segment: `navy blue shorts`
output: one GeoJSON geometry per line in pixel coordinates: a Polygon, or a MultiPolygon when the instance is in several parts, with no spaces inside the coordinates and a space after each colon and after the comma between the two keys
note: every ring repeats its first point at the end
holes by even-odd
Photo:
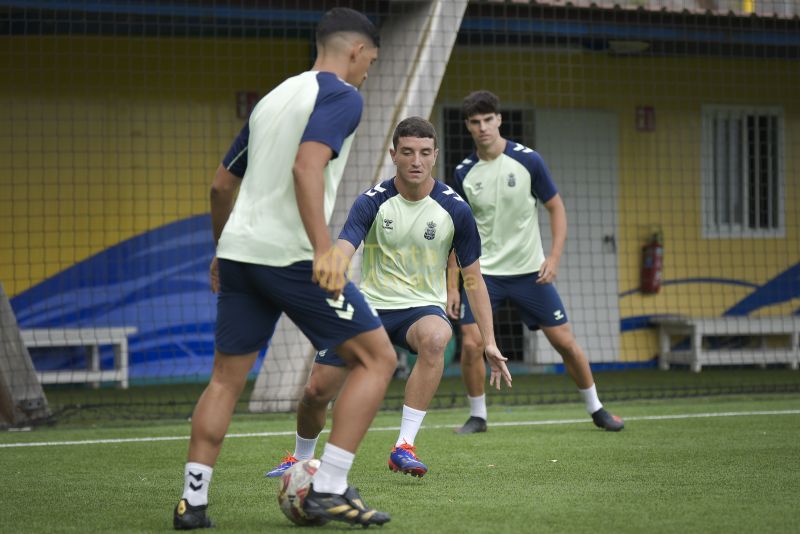
{"type": "MultiPolygon", "coordinates": [[[[502,301],[507,298],[518,308],[522,320],[531,331],[543,327],[557,326],[568,322],[566,311],[554,284],[535,284],[538,277],[538,271],[530,274],[506,276],[483,275],[489,295],[493,312],[495,312],[502,301]]],[[[463,288],[461,294],[461,324],[473,324],[475,321],[463,288]]]]}
{"type": "MultiPolygon", "coordinates": [[[[379,316],[393,344],[404,348],[412,352],[415,352],[407,343],[406,338],[408,331],[413,324],[423,317],[433,315],[441,317],[449,324],[451,324],[444,311],[439,306],[420,306],[406,309],[378,310],[379,316]]],[[[346,366],[346,362],[339,357],[331,345],[331,348],[320,350],[315,357],[315,363],[340,367],[346,366]]]]}
{"type": "Polygon", "coordinates": [[[381,327],[381,323],[375,311],[369,306],[361,293],[351,281],[347,283],[340,298],[334,301],[328,293],[312,282],[312,261],[299,262],[285,267],[273,267],[219,259],[220,291],[217,302],[217,316],[215,339],[217,351],[233,355],[248,354],[263,349],[272,336],[277,322],[283,311],[309,339],[315,348],[334,347],[359,334],[381,327]]]}

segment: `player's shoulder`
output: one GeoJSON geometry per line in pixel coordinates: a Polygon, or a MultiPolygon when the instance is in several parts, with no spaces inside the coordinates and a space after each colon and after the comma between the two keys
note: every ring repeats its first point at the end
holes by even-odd
{"type": "Polygon", "coordinates": [[[455,167],[454,171],[454,175],[457,180],[463,181],[472,168],[478,163],[479,159],[476,152],[471,154],[471,155],[465,158],[455,167]]]}
{"type": "Polygon", "coordinates": [[[314,80],[319,88],[320,95],[326,98],[335,98],[339,100],[361,104],[363,100],[361,93],[353,86],[340,78],[336,74],[329,72],[321,71],[315,73],[314,80]]]}
{"type": "Polygon", "coordinates": [[[437,180],[429,196],[447,211],[454,215],[463,215],[467,213],[471,214],[471,209],[461,196],[451,187],[443,182],[437,180]]]}
{"type": "Polygon", "coordinates": [[[544,163],[543,159],[539,153],[533,149],[515,141],[507,140],[506,147],[504,151],[505,155],[519,162],[527,167],[537,167],[543,165],[544,163]]]}
{"type": "Polygon", "coordinates": [[[357,198],[357,202],[373,204],[379,205],[398,194],[397,190],[394,184],[394,179],[392,178],[383,181],[363,191],[357,198]]]}

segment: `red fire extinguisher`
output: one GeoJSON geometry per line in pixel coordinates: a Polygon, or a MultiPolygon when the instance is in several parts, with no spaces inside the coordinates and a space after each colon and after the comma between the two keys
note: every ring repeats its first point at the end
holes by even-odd
{"type": "Polygon", "coordinates": [[[642,293],[652,294],[659,292],[662,280],[663,260],[663,251],[662,236],[660,232],[657,232],[652,235],[651,239],[642,249],[642,255],[643,259],[641,271],[641,278],[640,289],[642,293]]]}

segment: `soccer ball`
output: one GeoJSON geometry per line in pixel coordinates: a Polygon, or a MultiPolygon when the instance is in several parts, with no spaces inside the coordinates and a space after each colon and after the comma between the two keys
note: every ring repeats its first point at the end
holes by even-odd
{"type": "Polygon", "coordinates": [[[306,526],[317,526],[325,524],[328,520],[321,518],[309,518],[302,509],[306,495],[309,491],[313,476],[321,464],[318,459],[301,460],[288,469],[281,477],[277,498],[281,510],[288,519],[297,525],[306,526]]]}

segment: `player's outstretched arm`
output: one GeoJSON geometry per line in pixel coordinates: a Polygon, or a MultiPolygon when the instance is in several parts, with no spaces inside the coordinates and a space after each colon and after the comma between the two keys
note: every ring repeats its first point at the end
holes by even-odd
{"type": "Polygon", "coordinates": [[[490,386],[494,386],[499,390],[501,386],[501,378],[508,387],[512,387],[512,379],[506,364],[507,359],[501,353],[497,347],[493,329],[493,318],[489,295],[481,273],[479,259],[469,266],[462,268],[462,275],[464,279],[464,286],[467,297],[478,327],[481,333],[484,344],[484,352],[490,366],[490,386]]]}

